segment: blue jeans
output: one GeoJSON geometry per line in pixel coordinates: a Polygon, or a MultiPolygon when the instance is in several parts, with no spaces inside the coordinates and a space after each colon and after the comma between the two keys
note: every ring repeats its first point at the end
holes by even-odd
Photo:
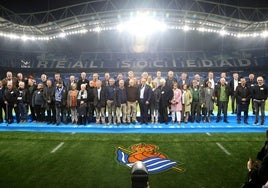
{"type": "Polygon", "coordinates": [[[21,119],[17,119],[17,121],[26,120],[27,120],[27,109],[25,104],[21,102],[19,103],[18,104],[18,109],[19,113],[17,114],[21,114],[17,117],[19,118],[21,119]]]}

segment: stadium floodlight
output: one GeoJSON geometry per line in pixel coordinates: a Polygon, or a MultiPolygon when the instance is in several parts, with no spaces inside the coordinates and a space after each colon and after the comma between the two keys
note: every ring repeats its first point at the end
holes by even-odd
{"type": "Polygon", "coordinates": [[[228,34],[229,33],[225,30],[220,30],[219,33],[221,36],[224,36],[228,34]]]}
{"type": "Polygon", "coordinates": [[[20,38],[24,41],[29,40],[29,37],[25,35],[22,35],[20,38]]]}
{"type": "Polygon", "coordinates": [[[94,28],[93,31],[97,32],[98,33],[102,31],[102,28],[98,26],[94,28]]]}
{"type": "Polygon", "coordinates": [[[132,188],[145,188],[149,187],[148,176],[148,171],[144,163],[140,161],[138,161],[134,163],[131,170],[131,176],[132,184],[132,188]]]}
{"type": "Polygon", "coordinates": [[[268,37],[268,31],[264,31],[259,35],[262,35],[260,36],[264,38],[268,37]]]}
{"type": "Polygon", "coordinates": [[[63,32],[59,34],[60,39],[61,38],[65,38],[66,36],[66,34],[67,33],[63,32]]]}
{"type": "Polygon", "coordinates": [[[141,13],[136,16],[132,17],[129,21],[122,23],[118,24],[116,28],[117,28],[117,30],[121,32],[126,31],[134,35],[142,36],[146,36],[158,31],[165,31],[167,28],[166,24],[155,19],[155,17],[147,14],[141,14],[141,13]]]}
{"type": "Polygon", "coordinates": [[[184,25],[186,26],[183,26],[183,31],[187,32],[188,30],[189,32],[190,28],[188,25],[184,25]]]}
{"type": "Polygon", "coordinates": [[[205,32],[205,28],[204,27],[200,27],[196,29],[201,32],[205,32]]]}

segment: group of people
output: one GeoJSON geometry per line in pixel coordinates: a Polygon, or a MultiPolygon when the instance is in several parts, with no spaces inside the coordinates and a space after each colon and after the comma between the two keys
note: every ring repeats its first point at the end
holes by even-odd
{"type": "Polygon", "coordinates": [[[22,123],[28,121],[28,114],[31,113],[31,121],[41,122],[45,122],[58,125],[62,122],[66,124],[70,122],[74,124],[85,125],[92,122],[97,124],[110,125],[137,123],[145,124],[152,123],[169,123],[169,115],[171,115],[171,121],[178,124],[192,122],[211,122],[211,115],[213,115],[214,105],[216,103],[218,110],[216,117],[216,122],[220,121],[223,113],[223,121],[228,123],[228,108],[229,98],[231,99],[232,113],[237,113],[237,123],[241,123],[241,112],[244,112],[244,123],[248,125],[248,118],[249,104],[252,103],[252,110],[255,115],[255,126],[259,123],[264,126],[265,118],[265,104],[268,92],[262,76],[255,78],[254,74],[250,74],[247,78],[239,76],[238,73],[233,73],[233,79],[227,80],[226,73],[221,73],[220,79],[216,81],[213,72],[209,72],[206,79],[202,80],[199,74],[195,74],[193,79],[189,80],[187,73],[182,73],[179,80],[176,79],[173,71],[169,71],[166,78],[162,77],[162,73],[157,70],[155,78],[144,71],[139,78],[135,76],[133,71],[127,72],[127,78],[120,72],[116,78],[111,77],[109,73],[104,73],[104,79],[100,81],[98,73],[92,74],[92,79],[88,81],[86,72],[82,72],[78,80],[72,74],[66,84],[59,73],[55,74],[53,79],[49,79],[46,74],[42,74],[39,84],[33,76],[24,77],[22,73],[18,73],[15,77],[12,72],[8,71],[5,78],[0,81],[0,123],[6,120],[9,124],[14,122],[13,111],[15,114],[17,123],[22,123]],[[141,115],[137,118],[138,107],[141,115]],[[261,116],[259,122],[259,111],[261,111],[261,116]]]}

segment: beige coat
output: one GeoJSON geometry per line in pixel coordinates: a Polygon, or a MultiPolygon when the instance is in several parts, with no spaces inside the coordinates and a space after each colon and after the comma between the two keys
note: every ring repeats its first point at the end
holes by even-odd
{"type": "Polygon", "coordinates": [[[192,96],[191,92],[188,88],[185,92],[183,89],[183,95],[184,99],[182,99],[184,103],[184,112],[190,112],[191,110],[192,96]]]}

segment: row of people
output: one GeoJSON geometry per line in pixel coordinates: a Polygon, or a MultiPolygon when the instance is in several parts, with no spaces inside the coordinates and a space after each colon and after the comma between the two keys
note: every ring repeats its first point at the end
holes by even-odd
{"type": "MultiPolygon", "coordinates": [[[[137,103],[139,103],[142,123],[148,123],[148,111],[150,111],[151,117],[151,121],[157,123],[160,115],[161,122],[168,123],[168,106],[172,115],[172,122],[176,121],[180,124],[181,121],[188,122],[188,120],[201,122],[201,111],[204,116],[203,121],[211,121],[210,116],[214,106],[214,101],[218,106],[218,112],[216,122],[219,122],[222,111],[224,115],[224,121],[228,123],[227,116],[227,112],[229,96],[232,95],[232,89],[223,76],[218,84],[215,88],[215,83],[211,81],[211,71],[206,83],[202,82],[197,74],[191,84],[183,78],[187,79],[186,73],[183,73],[181,83],[177,82],[172,71],[169,71],[167,79],[162,78],[159,70],[155,79],[151,79],[148,73],[143,73],[141,78],[138,84],[133,72],[128,72],[129,78],[124,81],[121,73],[117,83],[107,72],[103,81],[98,80],[98,73],[93,74],[93,79],[89,82],[86,78],[86,73],[81,73],[81,79],[76,83],[74,76],[70,76],[70,82],[65,85],[59,74],[55,74],[54,81],[47,79],[44,73],[41,77],[42,82],[39,83],[36,90],[33,77],[29,77],[26,82],[21,77],[17,83],[9,70],[6,78],[2,80],[0,90],[0,99],[3,99],[1,105],[2,109],[7,111],[7,116],[10,123],[13,122],[12,115],[12,108],[16,111],[17,122],[26,121],[27,111],[28,106],[30,107],[33,119],[37,119],[37,121],[44,121],[44,115],[46,110],[49,123],[59,123],[62,117],[62,122],[67,122],[66,117],[67,109],[69,109],[73,122],[85,122],[87,118],[92,121],[95,110],[96,116],[96,123],[105,122],[105,112],[108,111],[108,124],[113,123],[130,123],[132,117],[132,122],[137,123],[137,103]],[[130,91],[120,103],[120,108],[116,109],[115,106],[119,104],[116,92],[125,93],[119,89],[130,91]],[[99,92],[104,89],[104,97],[98,102],[96,98],[96,92],[99,92]],[[83,89],[87,99],[81,99],[81,93],[83,89]],[[1,92],[5,85],[7,86],[7,91],[1,92]],[[44,101],[41,99],[44,94],[44,101]],[[64,95],[60,93],[64,91],[64,95]],[[122,113],[122,121],[120,118],[122,113]],[[77,116],[80,116],[78,121],[77,116]]],[[[264,110],[267,94],[267,90],[262,77],[258,77],[258,84],[248,86],[244,77],[236,85],[234,97],[237,101],[237,122],[241,123],[241,111],[244,111],[244,122],[248,124],[248,108],[250,100],[253,99],[253,103],[257,110],[261,109],[261,124],[264,124],[264,110]]],[[[255,123],[257,125],[259,112],[257,112],[255,123]]]]}

